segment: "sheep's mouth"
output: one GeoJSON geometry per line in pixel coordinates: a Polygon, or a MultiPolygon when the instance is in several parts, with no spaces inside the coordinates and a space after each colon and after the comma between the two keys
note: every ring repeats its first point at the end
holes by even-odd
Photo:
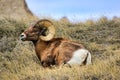
{"type": "Polygon", "coordinates": [[[21,38],[20,36],[20,40],[25,41],[26,41],[26,38],[21,38]]]}

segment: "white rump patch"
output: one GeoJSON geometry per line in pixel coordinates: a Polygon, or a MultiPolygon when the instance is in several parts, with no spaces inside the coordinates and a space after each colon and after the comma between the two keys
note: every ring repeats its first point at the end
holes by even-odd
{"type": "Polygon", "coordinates": [[[89,52],[88,50],[84,49],[80,49],[76,51],[73,53],[72,59],[71,57],[70,61],[67,62],[67,64],[74,65],[74,64],[77,65],[81,65],[83,63],[87,56],[89,52]]]}

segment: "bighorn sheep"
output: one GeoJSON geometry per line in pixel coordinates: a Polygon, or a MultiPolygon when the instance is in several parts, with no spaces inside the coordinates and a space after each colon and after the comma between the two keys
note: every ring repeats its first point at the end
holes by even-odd
{"type": "Polygon", "coordinates": [[[80,44],[66,39],[60,38],[53,38],[55,34],[55,29],[53,23],[51,21],[44,19],[45,20],[40,20],[35,23],[35,24],[31,26],[20,35],[22,41],[32,41],[35,47],[35,50],[38,57],[43,67],[50,67],[52,65],[58,65],[58,66],[62,64],[67,64],[72,65],[77,64],[81,65],[82,64],[86,64],[86,65],[91,63],[91,56],[90,52],[83,47],[84,46],[80,44]]]}

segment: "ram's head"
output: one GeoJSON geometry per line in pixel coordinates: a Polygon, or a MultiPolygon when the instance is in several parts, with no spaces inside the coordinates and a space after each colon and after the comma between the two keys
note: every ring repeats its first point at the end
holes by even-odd
{"type": "Polygon", "coordinates": [[[52,22],[48,20],[44,19],[45,20],[41,20],[37,21],[34,25],[32,25],[27,29],[20,35],[20,39],[23,41],[34,41],[39,40],[39,39],[44,41],[48,41],[52,39],[53,39],[53,38],[55,34],[55,29],[52,22]]]}

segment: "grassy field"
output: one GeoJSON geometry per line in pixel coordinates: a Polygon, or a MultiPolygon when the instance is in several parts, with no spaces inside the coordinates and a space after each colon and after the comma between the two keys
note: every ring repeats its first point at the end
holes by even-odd
{"type": "Polygon", "coordinates": [[[19,40],[19,36],[22,31],[29,26],[27,22],[12,20],[14,19],[10,19],[4,18],[6,19],[0,19],[0,80],[120,80],[120,18],[116,17],[110,20],[109,20],[105,17],[101,17],[100,19],[96,21],[88,20],[85,22],[81,22],[73,23],[68,21],[68,22],[52,20],[55,26],[57,32],[55,37],[61,37],[76,41],[83,44],[91,52],[92,56],[92,64],[87,66],[74,66],[71,68],[66,67],[60,68],[56,67],[52,69],[44,69],[41,65],[35,53],[33,44],[30,42],[23,42],[19,40]]]}

